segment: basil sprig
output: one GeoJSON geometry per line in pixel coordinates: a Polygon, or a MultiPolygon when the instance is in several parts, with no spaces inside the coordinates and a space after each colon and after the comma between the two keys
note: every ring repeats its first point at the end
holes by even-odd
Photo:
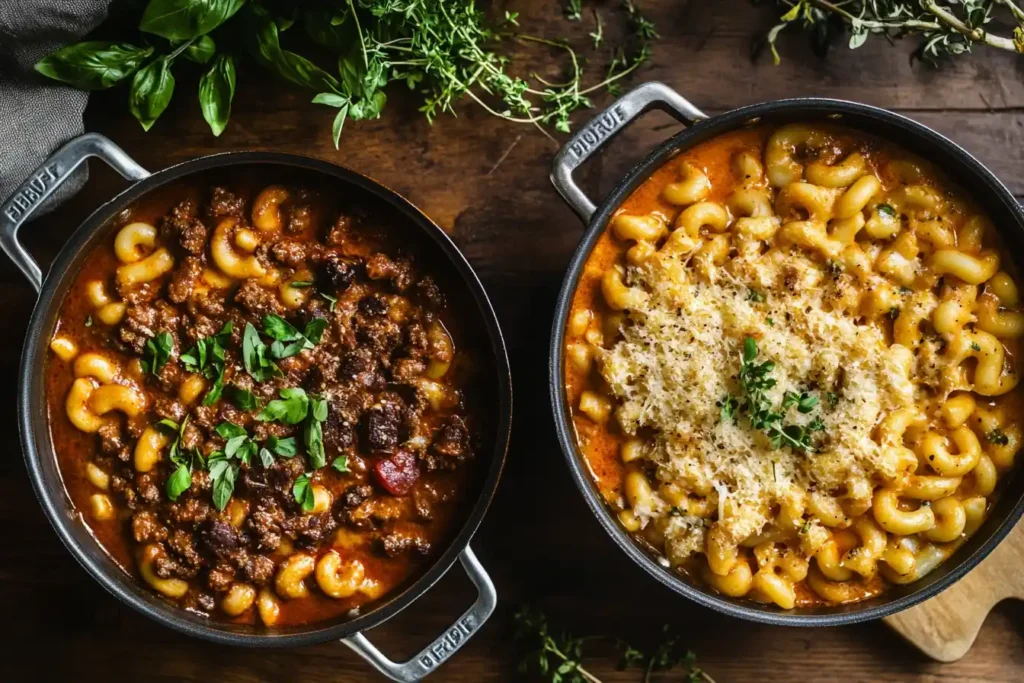
{"type": "Polygon", "coordinates": [[[200,338],[197,343],[179,358],[188,372],[201,372],[208,380],[213,378],[214,382],[203,401],[203,405],[207,406],[212,405],[219,400],[223,389],[226,353],[225,349],[233,329],[233,323],[229,320],[217,333],[208,337],[200,338]]]}
{"type": "Polygon", "coordinates": [[[153,52],[152,47],[138,47],[128,43],[101,41],[88,41],[66,46],[40,60],[34,67],[36,71],[48,77],[84,90],[99,90],[108,88],[131,76],[153,52]]]}
{"type": "Polygon", "coordinates": [[[150,373],[154,375],[158,375],[168,361],[174,349],[174,345],[173,338],[169,332],[164,331],[159,333],[147,341],[144,348],[144,352],[146,357],[142,362],[142,366],[145,373],[150,373]]]}
{"type": "Polygon", "coordinates": [[[187,414],[180,424],[170,419],[163,419],[157,423],[156,427],[176,437],[169,448],[169,460],[175,465],[175,469],[168,478],[166,482],[166,492],[169,499],[174,502],[191,486],[192,472],[196,466],[203,468],[207,465],[198,449],[184,449],[182,443],[184,432],[190,418],[187,414]]]}

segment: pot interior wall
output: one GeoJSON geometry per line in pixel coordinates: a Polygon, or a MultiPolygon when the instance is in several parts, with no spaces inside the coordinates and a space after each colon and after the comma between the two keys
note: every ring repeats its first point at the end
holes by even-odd
{"type": "Polygon", "coordinates": [[[511,382],[503,340],[488,298],[468,263],[447,236],[406,200],[359,174],[325,162],[292,155],[242,152],[206,157],[172,167],[134,185],[97,210],[75,232],[52,265],[31,320],[23,354],[20,387],[20,425],[27,466],[41,504],[64,543],[83,566],[114,595],[146,615],[187,634],[224,643],[247,646],[296,646],[337,639],[379,624],[400,611],[431,586],[452,565],[477,528],[495,490],[507,448],[511,415],[511,382]],[[72,505],[62,480],[49,434],[45,377],[48,343],[54,331],[61,302],[87,256],[100,243],[111,238],[116,216],[127,207],[165,204],[182,184],[231,184],[247,177],[285,184],[309,184],[357,196],[359,203],[392,215],[396,229],[409,233],[401,236],[418,242],[453,306],[466,318],[464,329],[481,367],[481,404],[490,406],[472,492],[468,496],[462,524],[446,548],[424,572],[356,617],[287,628],[273,629],[225,623],[177,608],[142,586],[138,578],[127,575],[99,544],[72,505]]]}
{"type": "Polygon", "coordinates": [[[668,140],[630,170],[620,185],[601,203],[571,261],[558,301],[552,337],[550,372],[550,387],[558,437],[576,482],[599,522],[616,542],[641,567],[669,588],[709,608],[747,620],[790,626],[825,626],[865,621],[898,612],[943,590],[976,565],[1008,533],[1024,511],[1024,477],[1018,471],[1007,478],[986,522],[948,561],[916,583],[892,587],[884,594],[863,602],[847,605],[786,610],[749,601],[729,598],[688,582],[683,576],[661,565],[659,558],[642,548],[622,529],[602,499],[577,448],[570,410],[566,402],[563,380],[564,330],[572,299],[585,261],[619,205],[655,171],[676,155],[722,133],[763,122],[776,123],[829,121],[892,142],[929,161],[945,172],[950,182],[963,187],[992,218],[1010,254],[1024,254],[1024,214],[1011,193],[978,161],[945,137],[897,114],[864,105],[836,100],[802,99],[771,102],[749,106],[701,121],[668,140]]]}

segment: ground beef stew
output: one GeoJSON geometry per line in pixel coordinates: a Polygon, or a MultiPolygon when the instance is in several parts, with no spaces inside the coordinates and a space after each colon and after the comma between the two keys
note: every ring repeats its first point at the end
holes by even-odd
{"type": "Polygon", "coordinates": [[[474,458],[481,445],[480,358],[458,323],[460,303],[442,269],[387,206],[345,198],[341,190],[299,178],[243,177],[228,182],[222,177],[164,187],[118,216],[110,236],[87,260],[63,303],[46,372],[52,439],[68,495],[100,543],[124,569],[179,606],[220,620],[288,627],[348,614],[411,580],[456,532],[477,477],[474,458]]]}

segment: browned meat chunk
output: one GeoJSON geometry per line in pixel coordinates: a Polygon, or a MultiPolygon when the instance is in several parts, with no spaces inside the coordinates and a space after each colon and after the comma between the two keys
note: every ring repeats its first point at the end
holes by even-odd
{"type": "Polygon", "coordinates": [[[381,400],[367,411],[365,422],[365,436],[368,449],[374,451],[390,451],[399,445],[399,432],[403,419],[404,406],[399,398],[393,395],[383,395],[381,400]]]}
{"type": "Polygon", "coordinates": [[[413,287],[413,296],[418,303],[436,312],[444,307],[444,301],[442,293],[433,278],[429,276],[424,276],[417,281],[413,287]]]}
{"type": "Polygon", "coordinates": [[[378,542],[382,552],[389,557],[394,557],[412,550],[422,555],[429,554],[431,545],[428,540],[420,533],[411,529],[404,529],[389,533],[380,538],[378,542]]]}
{"type": "Polygon", "coordinates": [[[426,364],[421,360],[409,358],[400,358],[392,365],[391,376],[394,381],[401,382],[407,382],[421,376],[426,369],[426,364]]]}
{"type": "Polygon", "coordinates": [[[235,296],[235,301],[242,305],[254,315],[261,317],[269,313],[279,314],[283,311],[283,307],[277,297],[275,292],[265,289],[254,280],[248,278],[239,289],[235,296]]]}
{"type": "Polygon", "coordinates": [[[244,201],[225,188],[217,186],[213,188],[210,200],[208,206],[208,212],[211,217],[218,218],[229,216],[242,217],[244,210],[244,201]]]}
{"type": "Polygon", "coordinates": [[[167,537],[168,533],[166,527],[160,524],[155,513],[151,511],[140,511],[135,513],[132,518],[132,533],[136,542],[141,543],[150,543],[164,541],[167,537]]]}
{"type": "Polygon", "coordinates": [[[340,214],[329,230],[326,239],[326,244],[333,246],[343,246],[347,240],[351,223],[351,218],[344,214],[340,214]]]}
{"type": "Polygon", "coordinates": [[[120,341],[136,354],[143,356],[146,342],[158,333],[155,328],[157,320],[157,313],[156,308],[148,304],[141,304],[134,306],[129,306],[126,311],[118,330],[120,341]]]}
{"type": "Polygon", "coordinates": [[[286,231],[293,234],[304,232],[311,226],[313,215],[311,209],[308,205],[294,205],[291,210],[289,220],[286,226],[286,231]]]}
{"type": "Polygon", "coordinates": [[[383,253],[376,253],[367,258],[366,269],[367,275],[373,280],[389,280],[398,292],[404,291],[412,284],[413,278],[412,264],[406,259],[393,260],[383,253]]]}
{"type": "Polygon", "coordinates": [[[358,272],[358,265],[355,261],[346,258],[337,253],[331,252],[325,256],[322,265],[323,276],[332,288],[339,293],[347,289],[354,281],[358,272]]]}
{"type": "Polygon", "coordinates": [[[174,303],[182,303],[188,299],[201,275],[204,265],[200,258],[188,255],[174,272],[168,288],[168,298],[174,303]]]}
{"type": "Polygon", "coordinates": [[[187,412],[186,407],[178,400],[164,394],[156,394],[154,402],[154,411],[159,417],[172,420],[179,424],[184,418],[187,412]]]}
{"type": "Polygon", "coordinates": [[[468,429],[460,416],[452,415],[436,434],[432,447],[433,451],[452,458],[461,459],[468,454],[468,429]]]}
{"type": "Polygon", "coordinates": [[[298,267],[310,261],[319,259],[323,249],[318,242],[303,241],[283,240],[273,244],[271,248],[271,255],[279,262],[292,267],[298,267]]]}

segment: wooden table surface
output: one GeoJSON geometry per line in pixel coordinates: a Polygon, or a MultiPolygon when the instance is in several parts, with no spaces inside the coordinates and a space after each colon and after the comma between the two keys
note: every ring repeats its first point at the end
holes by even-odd
{"type": "MultiPolygon", "coordinates": [[[[546,363],[551,315],[565,268],[582,226],[549,186],[548,169],[557,145],[533,128],[504,123],[466,105],[429,127],[408,97],[394,96],[381,120],[347,125],[339,152],[330,143],[331,110],[308,104],[310,94],[243,70],[229,128],[214,139],[201,119],[191,78],[178,77],[179,92],[161,120],[146,134],[128,115],[123,89],[94,96],[86,115],[86,130],[105,133],[150,170],[225,149],[269,149],[312,155],[350,166],[402,192],[450,232],[481,277],[495,304],[509,347],[515,386],[515,423],[505,476],[473,546],[494,579],[500,598],[497,614],[434,680],[481,681],[514,679],[517,655],[509,640],[508,618],[519,604],[529,600],[578,633],[618,634],[640,643],[651,642],[664,622],[677,628],[718,683],[749,680],[1004,681],[1024,679],[1024,605],[1006,602],[992,613],[971,653],[955,664],[932,664],[878,623],[812,630],[765,627],[720,617],[666,590],[632,564],[599,528],[570,479],[554,436],[546,386],[546,363]]],[[[0,316],[5,321],[0,362],[8,385],[0,418],[0,431],[8,436],[8,454],[0,463],[0,650],[7,652],[0,679],[69,681],[341,681],[374,679],[371,669],[346,648],[333,643],[304,649],[258,652],[211,645],[179,635],[130,612],[93,582],[65,551],[41,513],[28,484],[17,443],[15,392],[16,365],[34,293],[5,259],[0,268],[0,316]]],[[[910,62],[911,42],[889,46],[878,38],[852,54],[841,44],[824,62],[811,54],[802,35],[784,39],[782,66],[747,59],[752,38],[772,24],[773,10],[751,8],[746,1],[698,2],[643,1],[662,35],[653,61],[634,80],[663,80],[710,114],[757,101],[794,96],[826,96],[855,100],[897,110],[950,136],[989,165],[1017,195],[1024,194],[1024,60],[988,48],[938,69],[910,62]]],[[[412,654],[450,623],[473,598],[469,582],[457,567],[413,607],[368,635],[394,657],[412,654]]],[[[595,199],[610,190],[632,162],[678,127],[667,117],[655,113],[634,126],[581,172],[581,183],[595,199]]],[[[84,217],[125,183],[94,162],[91,181],[77,197],[24,232],[44,263],[84,217]]],[[[570,29],[550,2],[512,0],[507,7],[522,12],[524,31],[554,37],[570,29]]],[[[640,681],[641,675],[614,670],[614,659],[596,654],[592,670],[604,681],[640,681]]]]}

